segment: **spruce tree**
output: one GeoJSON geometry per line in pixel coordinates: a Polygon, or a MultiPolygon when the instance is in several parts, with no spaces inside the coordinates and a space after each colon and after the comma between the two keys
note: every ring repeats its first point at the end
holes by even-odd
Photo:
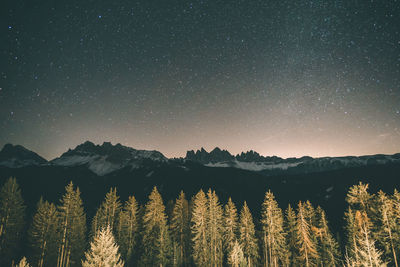
{"type": "MultiPolygon", "coordinates": [[[[397,252],[399,252],[400,250],[400,193],[395,189],[392,197],[391,197],[393,204],[393,214],[395,218],[395,220],[394,218],[395,223],[393,231],[394,241],[394,245],[396,249],[397,252]]],[[[397,258],[399,254],[397,253],[397,258]]]]}
{"type": "Polygon", "coordinates": [[[145,213],[143,217],[143,242],[144,252],[142,256],[142,264],[146,266],[165,266],[170,263],[172,251],[171,250],[171,243],[165,210],[162,198],[155,186],[149,197],[149,201],[145,204],[145,213]]]}
{"type": "Polygon", "coordinates": [[[218,197],[215,192],[209,189],[207,195],[208,210],[207,217],[207,241],[209,245],[209,258],[211,266],[222,266],[223,258],[222,235],[223,237],[223,210],[219,201],[218,197]]]}
{"type": "Polygon", "coordinates": [[[297,242],[296,221],[296,214],[290,204],[289,203],[288,207],[285,212],[284,230],[287,235],[286,236],[287,243],[288,247],[288,264],[286,265],[290,265],[291,262],[295,266],[298,258],[298,254],[296,252],[298,251],[297,246],[297,242]]]}
{"type": "Polygon", "coordinates": [[[301,200],[298,205],[297,218],[296,226],[297,236],[297,246],[299,250],[299,257],[301,265],[307,266],[316,266],[316,260],[318,259],[317,244],[314,243],[312,236],[311,227],[306,217],[306,210],[301,200]]]}
{"type": "Polygon", "coordinates": [[[243,252],[245,258],[249,267],[257,266],[258,254],[258,247],[257,240],[255,234],[255,227],[251,213],[247,205],[246,200],[240,213],[239,234],[239,242],[243,252]]]}
{"type": "Polygon", "coordinates": [[[82,260],[82,267],[123,267],[124,265],[123,261],[122,261],[118,252],[118,246],[115,242],[114,237],[112,233],[111,229],[108,225],[106,228],[103,228],[98,231],[90,245],[90,250],[87,252],[85,252],[85,261],[82,260]]]}
{"type": "Polygon", "coordinates": [[[357,257],[358,257],[357,253],[358,249],[357,238],[357,226],[355,220],[355,214],[353,210],[349,207],[345,213],[345,222],[346,244],[346,260],[348,263],[350,259],[355,262],[359,261],[358,260],[357,257]]]}
{"type": "Polygon", "coordinates": [[[209,246],[207,238],[207,231],[208,233],[207,224],[207,215],[208,211],[207,200],[205,193],[201,190],[193,197],[192,204],[193,202],[191,221],[192,245],[193,243],[192,252],[194,263],[198,266],[209,266],[209,246]]]}
{"type": "Polygon", "coordinates": [[[229,255],[237,239],[238,227],[238,219],[237,210],[234,203],[232,201],[230,197],[229,197],[228,201],[224,208],[224,230],[223,241],[225,255],[229,255]]]}
{"type": "Polygon", "coordinates": [[[287,259],[288,253],[287,248],[286,239],[283,227],[283,216],[282,211],[279,207],[272,192],[268,191],[265,195],[264,202],[262,203],[261,218],[261,222],[263,237],[262,244],[263,242],[263,254],[264,266],[275,266],[284,265],[288,261],[287,259]]]}
{"type": "Polygon", "coordinates": [[[187,266],[189,263],[189,258],[190,234],[189,215],[189,211],[188,202],[183,191],[181,191],[179,196],[175,203],[172,213],[171,224],[171,233],[174,245],[174,255],[173,266],[187,266]]]}
{"type": "Polygon", "coordinates": [[[375,241],[372,236],[371,229],[372,225],[368,216],[364,211],[357,210],[355,214],[355,221],[357,228],[357,238],[358,250],[356,251],[357,255],[355,258],[356,266],[368,266],[375,267],[386,266],[381,259],[382,253],[377,249],[375,245],[375,241]]]}
{"type": "Polygon", "coordinates": [[[131,263],[133,259],[133,255],[135,254],[135,247],[138,236],[138,230],[139,226],[138,217],[138,213],[139,207],[134,196],[130,196],[127,201],[126,201],[122,211],[119,214],[118,224],[117,229],[117,237],[118,235],[117,241],[120,246],[121,255],[125,260],[127,264],[131,263]]]}
{"type": "Polygon", "coordinates": [[[4,184],[0,190],[0,266],[11,266],[11,260],[16,256],[20,243],[23,234],[22,231],[24,227],[25,207],[16,178],[9,178],[4,184]]]}
{"type": "Polygon", "coordinates": [[[80,197],[80,192],[78,187],[75,191],[72,181],[66,187],[66,192],[60,201],[62,203],[57,207],[58,211],[58,229],[57,246],[58,252],[57,263],[57,267],[79,266],[86,244],[86,216],[83,207],[82,201],[80,197]]]}
{"type": "Polygon", "coordinates": [[[392,262],[393,262],[394,266],[398,267],[397,257],[396,250],[397,248],[395,244],[396,236],[395,230],[397,226],[395,215],[394,202],[383,192],[379,190],[377,197],[377,209],[379,225],[378,235],[379,239],[378,240],[382,247],[384,248],[386,256],[391,258],[392,262]]]}
{"type": "Polygon", "coordinates": [[[56,257],[57,253],[56,249],[56,244],[57,210],[54,204],[48,202],[43,200],[41,197],[37,205],[37,210],[33,218],[33,221],[28,233],[29,235],[29,241],[32,252],[31,262],[36,263],[36,266],[40,267],[47,266],[52,266],[56,265],[56,257]]]}
{"type": "Polygon", "coordinates": [[[116,234],[117,222],[121,208],[121,203],[117,194],[116,188],[110,188],[110,191],[106,194],[105,199],[98,209],[92,221],[92,227],[91,231],[92,235],[100,229],[106,227],[108,224],[115,235],[116,234]]]}
{"type": "Polygon", "coordinates": [[[325,266],[334,266],[339,265],[340,254],[339,250],[339,246],[337,242],[334,238],[329,229],[328,225],[328,221],[327,221],[325,212],[322,208],[318,206],[317,209],[317,226],[313,229],[315,229],[315,234],[318,240],[319,246],[320,264],[318,265],[325,266]]]}

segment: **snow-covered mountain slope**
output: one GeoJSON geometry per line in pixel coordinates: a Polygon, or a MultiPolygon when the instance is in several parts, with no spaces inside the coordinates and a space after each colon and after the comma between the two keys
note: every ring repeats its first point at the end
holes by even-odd
{"type": "Polygon", "coordinates": [[[128,147],[120,145],[122,144],[113,145],[109,142],[105,142],[101,145],[96,145],[88,141],[66,152],[59,157],[51,161],[51,164],[61,166],[78,166],[85,165],[92,171],[98,175],[102,176],[120,169],[128,167],[132,168],[137,168],[143,165],[143,162],[147,160],[159,162],[163,162],[167,161],[163,154],[157,151],[138,150],[128,147]]]}
{"type": "Polygon", "coordinates": [[[21,146],[8,144],[0,151],[0,167],[15,168],[30,166],[63,166],[67,167],[84,166],[99,176],[103,176],[122,169],[129,172],[134,169],[145,168],[151,169],[164,163],[185,168],[187,169],[189,161],[208,167],[234,168],[257,172],[269,176],[273,175],[288,174],[314,173],[356,167],[391,164],[400,164],[400,153],[392,155],[377,155],[354,157],[355,156],[343,157],[330,157],[314,158],[306,156],[299,158],[289,158],[285,159],[274,156],[263,156],[253,151],[244,152],[235,156],[231,154],[226,150],[216,148],[210,152],[204,150],[188,151],[185,159],[168,159],[161,153],[157,151],[139,150],[124,146],[120,144],[113,145],[109,142],[105,142],[101,145],[96,145],[88,141],[79,145],[74,149],[70,149],[59,157],[49,162],[35,153],[21,146]]]}
{"type": "Polygon", "coordinates": [[[3,166],[11,168],[17,168],[27,166],[34,166],[43,165],[47,163],[47,160],[43,158],[37,154],[19,145],[6,144],[0,152],[0,166],[3,166]]]}
{"type": "Polygon", "coordinates": [[[266,174],[274,174],[283,172],[292,173],[308,173],[325,171],[356,167],[360,167],[370,165],[380,165],[394,163],[400,163],[400,154],[388,155],[377,155],[354,157],[356,156],[340,157],[330,157],[314,158],[305,156],[300,158],[289,158],[285,159],[274,156],[270,157],[261,156],[256,152],[250,151],[233,156],[227,151],[216,148],[210,152],[208,152],[203,149],[195,151],[188,151],[186,159],[200,163],[208,167],[229,167],[247,170],[264,172],[266,174]]]}
{"type": "Polygon", "coordinates": [[[226,162],[211,163],[205,164],[205,166],[210,167],[231,167],[236,168],[253,171],[274,170],[286,170],[290,168],[298,166],[302,162],[292,163],[282,163],[260,162],[246,162],[235,160],[226,162]]]}

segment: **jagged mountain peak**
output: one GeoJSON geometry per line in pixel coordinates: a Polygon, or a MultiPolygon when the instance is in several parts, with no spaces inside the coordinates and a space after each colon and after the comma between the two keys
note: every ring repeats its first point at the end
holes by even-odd
{"type": "Polygon", "coordinates": [[[119,144],[114,145],[110,142],[105,142],[101,145],[97,145],[89,141],[87,141],[75,147],[75,149],[70,149],[59,157],[53,160],[51,164],[65,166],[73,166],[86,165],[94,172],[99,175],[104,175],[109,173],[126,167],[137,168],[143,165],[143,162],[150,161],[162,162],[167,161],[167,158],[161,153],[157,151],[143,150],[138,150],[119,144]]]}
{"type": "Polygon", "coordinates": [[[0,165],[9,167],[14,168],[33,165],[39,165],[46,164],[47,160],[40,156],[36,153],[20,145],[13,145],[9,143],[4,145],[3,149],[0,152],[0,165]]]}
{"type": "Polygon", "coordinates": [[[219,162],[224,161],[228,161],[234,159],[234,156],[229,152],[226,150],[222,150],[218,147],[216,147],[208,153],[202,146],[201,149],[194,152],[193,150],[189,151],[187,151],[185,159],[202,163],[203,164],[219,162]]]}

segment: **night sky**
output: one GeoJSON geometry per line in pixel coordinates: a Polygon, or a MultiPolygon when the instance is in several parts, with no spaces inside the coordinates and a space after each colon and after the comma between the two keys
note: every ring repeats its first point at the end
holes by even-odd
{"type": "Polygon", "coordinates": [[[109,141],[141,149],[157,149],[169,157],[184,156],[187,150],[203,147],[208,150],[217,146],[235,153],[252,149],[264,155],[275,155],[283,157],[356,155],[400,152],[400,2],[393,0],[319,0],[305,1],[291,0],[269,1],[218,0],[188,1],[60,1],[6,1],[2,2],[0,14],[0,147],[7,143],[21,144],[47,158],[51,159],[87,140],[97,143],[109,141]]]}

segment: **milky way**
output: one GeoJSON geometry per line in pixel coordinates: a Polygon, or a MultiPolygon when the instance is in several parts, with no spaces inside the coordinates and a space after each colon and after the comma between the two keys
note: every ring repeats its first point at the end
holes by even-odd
{"type": "Polygon", "coordinates": [[[267,1],[97,1],[6,1],[1,10],[0,75],[0,146],[10,142],[23,145],[50,159],[86,140],[101,143],[106,140],[140,149],[157,149],[169,157],[182,156],[189,149],[221,147],[235,153],[252,149],[264,155],[276,155],[284,157],[308,155],[315,156],[353,155],[400,152],[400,2],[393,0],[382,1],[330,0],[301,1],[295,0],[267,1]]]}

